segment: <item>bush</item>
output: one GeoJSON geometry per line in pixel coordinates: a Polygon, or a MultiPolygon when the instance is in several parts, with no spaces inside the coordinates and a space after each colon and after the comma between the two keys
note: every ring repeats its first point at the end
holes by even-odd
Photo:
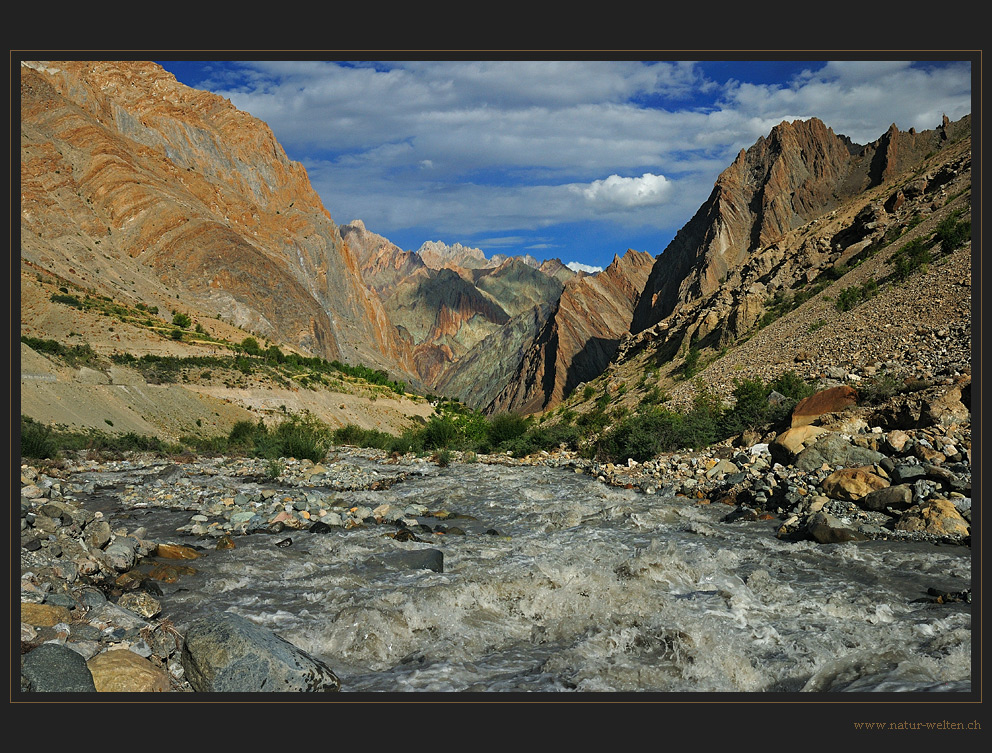
{"type": "Polygon", "coordinates": [[[30,418],[22,415],[21,420],[21,454],[22,458],[43,459],[56,459],[59,454],[59,447],[50,428],[36,422],[30,418]]]}
{"type": "Polygon", "coordinates": [[[489,420],[486,435],[491,446],[498,447],[521,436],[526,432],[528,424],[527,419],[520,415],[510,413],[496,414],[489,420]]]}
{"type": "Polygon", "coordinates": [[[191,319],[186,313],[177,312],[173,314],[172,323],[173,325],[182,329],[186,329],[190,327],[192,323],[191,319]]]}
{"type": "Polygon", "coordinates": [[[893,276],[897,281],[905,280],[915,271],[923,268],[933,260],[926,242],[918,238],[904,245],[889,258],[894,267],[893,276]]]}
{"type": "Polygon", "coordinates": [[[597,454],[611,462],[623,462],[628,459],[643,462],[659,454],[695,446],[695,440],[689,441],[688,435],[698,433],[699,425],[694,421],[687,422],[685,415],[662,408],[655,408],[626,419],[600,439],[597,443],[597,454]]]}
{"type": "Polygon", "coordinates": [[[771,389],[794,401],[798,401],[814,394],[815,390],[814,386],[810,384],[791,371],[786,371],[770,383],[771,389]]]}
{"type": "Polygon", "coordinates": [[[429,449],[439,449],[447,447],[454,441],[458,433],[456,426],[449,418],[434,416],[423,429],[422,434],[424,448],[429,449]]]}
{"type": "Polygon", "coordinates": [[[694,347],[691,347],[686,356],[683,366],[683,377],[688,380],[692,378],[697,372],[699,368],[700,353],[698,348],[694,347]]]}
{"type": "Polygon", "coordinates": [[[935,239],[939,242],[942,254],[949,254],[970,240],[971,234],[971,220],[958,221],[953,217],[948,217],[939,223],[935,231],[935,239]]]}
{"type": "Polygon", "coordinates": [[[735,401],[733,407],[723,412],[718,421],[720,432],[723,436],[732,436],[757,427],[763,424],[769,419],[770,407],[768,398],[771,391],[771,387],[763,383],[761,379],[753,379],[735,380],[733,394],[735,401]]]}
{"type": "Polygon", "coordinates": [[[82,302],[76,297],[72,295],[58,294],[53,294],[50,298],[51,301],[71,306],[78,309],[83,309],[84,307],[82,302]]]}

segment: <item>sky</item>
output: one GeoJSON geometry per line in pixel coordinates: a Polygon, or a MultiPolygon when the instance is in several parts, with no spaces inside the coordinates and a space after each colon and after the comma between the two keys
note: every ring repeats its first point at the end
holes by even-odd
{"type": "Polygon", "coordinates": [[[553,258],[588,271],[603,268],[629,248],[658,255],[708,197],[718,176],[737,156],[781,122],[815,117],[860,145],[874,142],[894,123],[900,130],[936,128],[945,114],[954,121],[972,111],[972,58],[963,54],[942,59],[816,60],[812,59],[674,60],[566,59],[558,60],[329,60],[325,59],[156,61],[188,86],[214,92],[269,125],[290,158],[303,164],[326,209],[338,225],[361,219],[369,230],[410,251],[430,240],[482,249],[486,256],[529,254],[541,260],[553,258]]]}

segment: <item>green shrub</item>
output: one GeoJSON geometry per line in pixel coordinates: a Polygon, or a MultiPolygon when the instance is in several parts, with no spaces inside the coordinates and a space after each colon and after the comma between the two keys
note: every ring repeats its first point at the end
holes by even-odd
{"type": "Polygon", "coordinates": [[[179,312],[175,312],[172,318],[172,325],[181,329],[186,329],[190,327],[192,323],[190,316],[184,313],[179,312]]]}
{"type": "Polygon", "coordinates": [[[842,290],[839,294],[835,302],[835,307],[842,312],[847,311],[853,308],[861,302],[869,299],[877,294],[878,286],[876,280],[868,280],[863,286],[850,286],[842,290]]]}
{"type": "Polygon", "coordinates": [[[939,223],[935,231],[935,239],[940,245],[941,253],[948,254],[967,243],[971,236],[971,220],[958,221],[955,217],[948,217],[939,223]]]}
{"type": "Polygon", "coordinates": [[[699,368],[700,353],[698,348],[693,346],[689,350],[686,356],[683,366],[683,377],[687,380],[692,378],[698,372],[699,368]]]}
{"type": "Polygon", "coordinates": [[[775,391],[796,402],[815,393],[815,387],[791,371],[786,371],[770,383],[770,388],[775,391]]]}
{"type": "Polygon", "coordinates": [[[53,302],[61,303],[79,309],[83,309],[84,307],[83,303],[75,296],[71,295],[58,294],[53,294],[49,299],[53,302]]]}
{"type": "Polygon", "coordinates": [[[492,416],[489,420],[486,434],[489,442],[493,447],[499,447],[505,443],[513,440],[522,435],[526,432],[528,425],[527,419],[521,415],[509,413],[503,413],[492,416]]]}
{"type": "Polygon", "coordinates": [[[893,274],[894,280],[901,281],[907,279],[914,271],[925,268],[932,260],[931,254],[927,244],[922,238],[917,238],[902,246],[889,259],[894,269],[893,274]]]}
{"type": "Polygon", "coordinates": [[[49,427],[36,422],[30,418],[22,415],[20,424],[21,432],[20,441],[21,457],[36,459],[56,459],[59,455],[59,448],[52,431],[49,427]]]}
{"type": "Polygon", "coordinates": [[[425,449],[439,449],[447,447],[454,441],[458,433],[456,426],[449,418],[434,416],[423,429],[422,435],[423,439],[423,445],[425,449]]]}

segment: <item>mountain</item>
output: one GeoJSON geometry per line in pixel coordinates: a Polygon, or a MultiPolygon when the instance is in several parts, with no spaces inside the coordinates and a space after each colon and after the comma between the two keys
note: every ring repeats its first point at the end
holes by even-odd
{"type": "Polygon", "coordinates": [[[644,252],[628,250],[623,257],[617,256],[605,270],[594,275],[577,277],[567,281],[554,311],[529,347],[508,383],[486,408],[492,412],[536,413],[556,405],[580,383],[598,376],[614,357],[622,336],[629,331],[634,307],[642,292],[654,263],[654,257],[644,252]]]}
{"type": "Polygon", "coordinates": [[[429,240],[414,252],[404,251],[387,239],[368,230],[360,219],[341,227],[342,236],[356,255],[365,284],[379,294],[388,317],[412,353],[417,376],[428,388],[463,400],[474,407],[484,407],[483,395],[489,395],[496,386],[502,387],[506,376],[514,370],[526,344],[531,342],[545,321],[549,305],[557,301],[564,288],[564,281],[577,275],[556,259],[542,264],[532,257],[495,255],[488,259],[481,249],[429,240]],[[476,346],[493,336],[471,359],[461,362],[476,346]]]}
{"type": "Polygon", "coordinates": [[[187,88],[156,64],[145,62],[44,61],[21,64],[21,258],[82,288],[130,302],[205,318],[220,318],[267,339],[325,358],[364,363],[406,376],[415,374],[412,355],[388,319],[380,299],[364,284],[357,261],[310,184],[305,169],[289,159],[267,126],[216,95],[187,88]]]}
{"type": "MultiPolygon", "coordinates": [[[[970,392],[972,339],[971,122],[968,116],[953,123],[946,119],[933,130],[903,133],[894,126],[876,142],[860,147],[813,121],[782,124],[737,158],[719,178],[711,196],[655,262],[634,314],[631,331],[623,336],[612,361],[595,382],[596,394],[610,393],[614,409],[636,411],[663,398],[667,407],[689,408],[701,385],[725,401],[742,378],[770,381],[789,372],[811,382],[853,386],[869,398],[883,390],[898,394],[909,386],[970,392]]],[[[914,427],[921,407],[877,414],[870,419],[884,428],[914,427]]],[[[573,395],[566,405],[581,412],[592,408],[573,395]]]]}
{"type": "MultiPolygon", "coordinates": [[[[544,413],[560,405],[582,408],[582,384],[593,382],[631,410],[656,387],[678,404],[692,399],[695,374],[724,397],[742,375],[768,377],[796,368],[810,378],[843,368],[862,380],[897,363],[925,379],[964,373],[970,351],[970,244],[945,251],[942,230],[962,223],[971,210],[971,118],[919,132],[892,127],[875,142],[859,146],[815,119],[782,123],[739,155],[718,178],[710,196],[659,256],[630,249],[596,275],[573,271],[559,261],[485,254],[479,249],[428,241],[416,251],[404,251],[357,220],[338,226],[316,195],[302,166],[289,160],[268,127],[215,95],[187,88],[152,62],[39,62],[21,64],[21,79],[21,334],[33,340],[51,338],[74,348],[94,347],[96,355],[215,356],[250,336],[294,354],[369,366],[424,391],[456,397],[487,412],[544,413]],[[909,263],[903,245],[923,244],[926,258],[909,263]]],[[[128,407],[98,420],[143,431],[155,412],[144,402],[157,386],[102,362],[53,371],[42,352],[23,344],[22,409],[51,421],[61,413],[127,397],[128,407]],[[77,392],[51,391],[66,382],[77,392]]],[[[194,418],[213,422],[233,401],[269,413],[319,405],[322,417],[336,425],[360,415],[362,426],[376,426],[382,409],[300,391],[300,383],[259,385],[227,373],[221,386],[203,369],[191,370],[158,401],[187,416],[170,424],[176,432],[189,431],[194,418]],[[195,406],[180,389],[198,393],[195,406]]],[[[403,403],[401,414],[425,417],[422,407],[403,403]]],[[[315,373],[292,377],[312,384],[315,373]]],[[[387,425],[403,427],[398,413],[387,425]]]]}
{"type": "Polygon", "coordinates": [[[804,121],[784,122],[773,129],[767,138],[760,138],[751,148],[741,151],[731,166],[721,173],[708,199],[659,256],[635,312],[632,332],[642,331],[673,313],[680,306],[709,296],[725,281],[729,273],[758,256],[769,259],[785,251],[775,244],[791,231],[831,212],[881,184],[919,165],[927,154],[970,131],[970,117],[956,123],[945,122],[936,130],[900,132],[894,125],[878,140],[862,148],[814,118],[804,121]]]}

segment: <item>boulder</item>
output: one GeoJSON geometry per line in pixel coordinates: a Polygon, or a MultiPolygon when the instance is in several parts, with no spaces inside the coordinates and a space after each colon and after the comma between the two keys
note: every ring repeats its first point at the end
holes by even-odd
{"type": "Polygon", "coordinates": [[[806,525],[806,531],[808,536],[819,543],[839,543],[849,541],[862,541],[869,538],[837,518],[821,510],[810,517],[806,525]]]}
{"type": "Polygon", "coordinates": [[[97,692],[169,692],[171,688],[171,677],[166,671],[158,667],[149,660],[131,651],[124,649],[114,649],[95,656],[85,663],[92,676],[97,692]]]}
{"type": "Polygon", "coordinates": [[[941,394],[934,398],[925,402],[922,407],[922,418],[927,425],[941,425],[945,426],[958,423],[964,423],[970,420],[970,410],[962,401],[962,387],[954,384],[941,394]]]}
{"type": "Polygon", "coordinates": [[[809,425],[804,425],[791,428],[777,435],[773,441],[769,443],[768,448],[773,460],[784,465],[791,465],[807,447],[815,442],[823,434],[827,433],[827,430],[820,427],[809,425]]]}
{"type": "Polygon", "coordinates": [[[323,692],[340,690],[340,681],[328,666],[269,630],[231,612],[225,612],[195,620],[188,628],[181,654],[181,662],[190,685],[198,692],[323,692]]]}
{"type": "Polygon", "coordinates": [[[859,467],[857,468],[842,468],[832,473],[820,483],[821,489],[825,495],[833,499],[856,501],[879,489],[889,486],[888,481],[874,473],[872,467],[859,467]]]}
{"type": "Polygon", "coordinates": [[[61,693],[96,692],[97,688],[86,661],[79,653],[63,645],[55,643],[44,643],[28,653],[22,658],[21,669],[21,685],[24,690],[35,692],[54,692],[61,693]]]}
{"type": "Polygon", "coordinates": [[[831,432],[820,437],[797,456],[793,464],[799,469],[808,471],[817,470],[825,464],[835,467],[843,467],[850,468],[876,464],[882,461],[885,456],[881,453],[866,447],[858,446],[840,434],[831,432]]]}
{"type": "Polygon", "coordinates": [[[825,414],[838,412],[852,405],[856,404],[858,396],[856,390],[846,384],[824,390],[802,400],[794,407],[792,414],[792,427],[809,425],[818,418],[825,414]]]}
{"type": "Polygon", "coordinates": [[[856,501],[858,506],[866,510],[884,512],[890,509],[897,510],[907,510],[913,503],[913,490],[911,486],[906,484],[900,484],[881,488],[870,492],[856,501]]]}
{"type": "Polygon", "coordinates": [[[902,516],[895,524],[896,530],[913,532],[918,531],[938,536],[970,536],[970,526],[951,501],[944,499],[931,499],[918,508],[912,509],[902,516]]]}
{"type": "Polygon", "coordinates": [[[61,623],[68,623],[72,620],[70,610],[63,606],[46,604],[40,604],[23,601],[20,605],[20,618],[21,622],[37,627],[51,627],[61,623]]]}

